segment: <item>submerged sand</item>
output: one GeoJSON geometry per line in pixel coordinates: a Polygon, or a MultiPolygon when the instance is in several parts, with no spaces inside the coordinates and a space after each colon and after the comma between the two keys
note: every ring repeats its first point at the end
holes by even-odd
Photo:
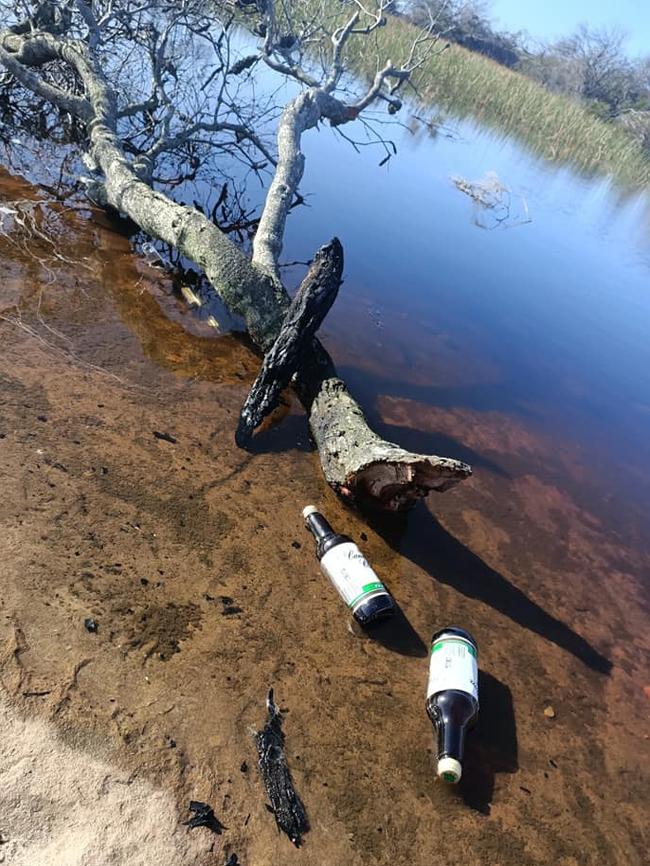
{"type": "MultiPolygon", "coordinates": [[[[376,395],[382,422],[402,441],[438,436],[477,467],[472,481],[421,506],[408,517],[369,518],[345,509],[325,486],[298,406],[285,406],[248,455],[233,445],[235,418],[258,363],[243,343],[199,323],[175,297],[165,276],[136,263],[126,240],[99,222],[71,212],[56,222],[59,248],[68,261],[54,260],[47,245],[26,250],[0,237],[4,272],[0,300],[0,452],[2,552],[0,606],[0,862],[21,866],[223,865],[233,853],[244,866],[456,863],[507,866],[642,866],[648,849],[648,601],[641,584],[650,571],[647,551],[610,525],[579,456],[502,412],[440,409],[397,397],[376,395]],[[481,718],[469,743],[465,778],[458,788],[445,788],[433,779],[433,736],[424,709],[428,641],[434,630],[451,622],[470,628],[481,646],[481,718]],[[352,630],[341,604],[320,575],[299,513],[306,503],[317,502],[336,525],[357,539],[402,606],[403,618],[371,640],[352,630]],[[257,772],[253,732],[264,723],[266,692],[271,685],[285,713],[287,756],[312,826],[300,850],[278,833],[257,772]],[[190,798],[208,801],[225,827],[222,835],[183,826],[190,798]],[[96,635],[83,628],[90,615],[100,624],[96,635]],[[172,435],[176,443],[155,437],[154,430],[172,435]]],[[[31,187],[4,177],[5,200],[34,195],[31,187]]]]}

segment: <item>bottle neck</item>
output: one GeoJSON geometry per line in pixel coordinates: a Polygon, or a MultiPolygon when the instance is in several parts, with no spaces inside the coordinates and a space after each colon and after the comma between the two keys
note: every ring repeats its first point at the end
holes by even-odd
{"type": "Polygon", "coordinates": [[[318,546],[335,534],[331,526],[324,516],[318,512],[311,512],[305,519],[305,523],[307,527],[311,532],[316,540],[318,546]]]}
{"type": "Polygon", "coordinates": [[[463,757],[466,733],[476,722],[478,710],[478,703],[472,695],[462,691],[449,689],[437,694],[428,702],[427,709],[437,731],[438,747],[438,758],[449,757],[462,763],[463,757]]]}
{"type": "Polygon", "coordinates": [[[440,722],[437,728],[438,738],[438,758],[447,757],[453,758],[461,763],[464,755],[465,738],[467,731],[467,724],[460,724],[451,722],[449,720],[440,722]]]}
{"type": "Polygon", "coordinates": [[[329,523],[321,513],[315,510],[309,511],[304,516],[306,526],[312,533],[316,541],[316,553],[319,560],[333,547],[343,543],[348,543],[352,540],[347,536],[335,532],[329,523]]]}

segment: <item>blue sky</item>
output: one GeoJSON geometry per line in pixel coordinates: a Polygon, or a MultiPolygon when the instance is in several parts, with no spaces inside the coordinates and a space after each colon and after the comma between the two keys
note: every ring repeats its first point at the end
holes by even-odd
{"type": "Polygon", "coordinates": [[[584,22],[596,26],[614,25],[630,34],[625,48],[630,56],[650,55],[650,0],[493,0],[490,4],[491,16],[496,28],[513,31],[526,30],[532,37],[543,40],[551,40],[571,33],[579,23],[584,22]]]}

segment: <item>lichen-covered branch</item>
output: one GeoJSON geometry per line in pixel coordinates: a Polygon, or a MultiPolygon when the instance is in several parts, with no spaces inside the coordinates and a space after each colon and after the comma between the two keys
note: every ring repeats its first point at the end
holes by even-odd
{"type": "Polygon", "coordinates": [[[336,372],[330,356],[316,340],[314,349],[302,367],[295,387],[309,414],[310,429],[318,450],[323,471],[329,483],[339,494],[354,501],[393,511],[404,510],[432,491],[443,492],[471,475],[471,468],[461,461],[433,455],[415,454],[381,438],[368,425],[362,410],[336,372]]]}
{"type": "Polygon", "coordinates": [[[301,137],[305,131],[315,126],[324,116],[336,123],[342,123],[351,118],[345,105],[320,88],[310,88],[291,100],[285,108],[280,119],[277,132],[278,156],[276,171],[266,196],[265,203],[253,244],[253,262],[276,279],[280,280],[278,262],[282,247],[287,217],[304,172],[305,158],[301,148],[301,137]]]}
{"type": "MultiPolygon", "coordinates": [[[[243,317],[251,338],[264,354],[278,337],[290,300],[279,278],[278,262],[287,214],[302,176],[304,161],[300,146],[302,133],[326,117],[332,124],[347,123],[359,112],[319,86],[310,87],[289,103],[284,112],[278,130],[278,161],[257,233],[252,261],[212,221],[196,209],[178,204],[152,186],[138,156],[132,163],[127,157],[118,130],[117,92],[105,75],[95,47],[100,43],[92,26],[85,40],[33,29],[20,33],[10,30],[0,31],[0,60],[22,85],[85,123],[89,144],[86,161],[97,172],[93,187],[95,199],[130,217],[144,232],[168,244],[201,267],[209,281],[231,311],[243,317]],[[47,82],[40,73],[44,66],[62,65],[75,75],[83,96],[47,82]]],[[[444,490],[471,474],[467,464],[438,456],[412,454],[382,439],[369,428],[362,411],[338,376],[327,353],[316,339],[302,361],[294,386],[309,415],[309,422],[327,480],[341,495],[358,500],[368,500],[388,509],[401,509],[432,490],[444,490]]],[[[83,18],[86,22],[92,7],[85,5],[83,18]]]]}

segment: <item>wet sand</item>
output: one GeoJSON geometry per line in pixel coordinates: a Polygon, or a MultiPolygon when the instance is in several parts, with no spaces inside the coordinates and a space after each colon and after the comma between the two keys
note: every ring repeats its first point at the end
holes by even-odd
{"type": "MultiPolygon", "coordinates": [[[[0,299],[0,450],[2,557],[0,608],[0,672],[3,716],[0,770],[1,860],[19,866],[223,864],[235,852],[243,866],[401,864],[642,866],[648,849],[649,736],[647,551],[610,523],[593,486],[569,442],[562,447],[502,412],[441,408],[377,393],[376,413],[385,430],[408,447],[438,440],[475,465],[475,476],[462,487],[431,499],[406,517],[363,516],[346,509],[324,484],[299,406],[285,405],[248,455],[233,445],[234,422],[258,362],[243,342],[200,323],[172,293],[167,277],[133,258],[128,243],[101,218],[68,213],[51,220],[61,261],[44,240],[31,243],[29,256],[13,236],[0,239],[4,273],[0,299]],[[435,629],[453,623],[469,628],[480,644],[481,715],[468,746],[465,777],[456,789],[433,780],[433,734],[424,709],[428,640],[435,629]],[[357,538],[403,609],[398,621],[369,639],[352,629],[340,602],[321,576],[299,512],[309,501],[319,504],[337,527],[357,538]],[[265,721],[265,695],[271,685],[283,710],[288,760],[312,826],[300,850],[278,833],[257,770],[253,734],[265,721]],[[221,836],[184,827],[190,798],[208,801],[225,828],[221,836]],[[90,615],[100,624],[96,635],[83,628],[90,615]]],[[[2,177],[3,202],[37,195],[26,183],[2,177]]]]}

